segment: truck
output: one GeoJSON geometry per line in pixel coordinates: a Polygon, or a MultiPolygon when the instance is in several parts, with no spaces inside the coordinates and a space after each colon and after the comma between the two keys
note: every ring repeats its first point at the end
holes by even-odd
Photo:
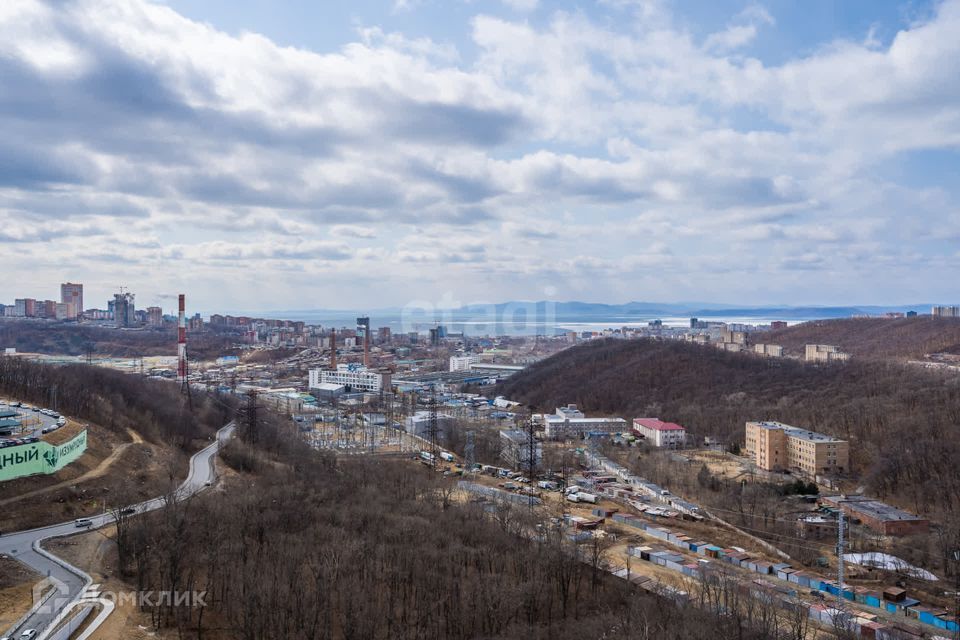
{"type": "Polygon", "coordinates": [[[558,483],[551,481],[542,480],[537,482],[537,486],[541,489],[550,491],[554,491],[558,489],[558,483]]]}
{"type": "Polygon", "coordinates": [[[583,492],[580,492],[576,494],[578,501],[592,503],[590,504],[595,504],[597,501],[597,496],[595,495],[583,492]]]}
{"type": "Polygon", "coordinates": [[[443,451],[439,453],[440,457],[440,458],[447,462],[454,462],[455,460],[455,456],[449,452],[443,451]]]}
{"type": "Polygon", "coordinates": [[[421,451],[420,456],[421,462],[426,464],[431,465],[435,464],[435,460],[433,455],[429,452],[425,451],[421,451]]]}
{"type": "Polygon", "coordinates": [[[579,502],[579,497],[577,493],[568,493],[566,496],[566,500],[570,502],[576,503],[579,502]]]}

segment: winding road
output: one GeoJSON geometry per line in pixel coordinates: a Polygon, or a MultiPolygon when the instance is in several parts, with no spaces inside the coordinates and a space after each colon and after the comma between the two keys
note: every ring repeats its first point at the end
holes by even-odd
{"type": "MultiPolygon", "coordinates": [[[[0,552],[16,559],[42,576],[48,576],[57,580],[64,585],[41,607],[36,607],[13,628],[7,630],[1,635],[15,637],[24,629],[34,629],[41,633],[37,638],[43,638],[48,627],[58,614],[81,595],[91,581],[88,575],[40,548],[40,543],[47,539],[75,534],[79,531],[74,521],[0,536],[0,552]]],[[[213,460],[220,447],[233,433],[235,425],[231,422],[218,431],[216,440],[193,456],[190,461],[188,476],[176,491],[179,499],[187,498],[201,491],[215,480],[213,460]]],[[[158,497],[132,506],[141,514],[158,509],[163,505],[163,497],[158,497]]],[[[89,517],[93,526],[82,531],[97,529],[113,523],[113,517],[107,513],[89,517]]]]}

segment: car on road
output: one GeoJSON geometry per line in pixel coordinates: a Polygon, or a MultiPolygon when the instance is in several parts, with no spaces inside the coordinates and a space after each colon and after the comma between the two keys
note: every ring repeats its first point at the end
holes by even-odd
{"type": "Polygon", "coordinates": [[[29,640],[36,637],[38,632],[34,629],[28,629],[21,633],[20,638],[22,640],[29,640]]]}
{"type": "Polygon", "coordinates": [[[79,518],[74,521],[75,527],[80,528],[89,528],[93,526],[92,520],[88,518],[79,518]]]}
{"type": "Polygon", "coordinates": [[[130,506],[121,509],[119,513],[122,515],[126,515],[135,514],[137,511],[136,507],[130,506]]]}

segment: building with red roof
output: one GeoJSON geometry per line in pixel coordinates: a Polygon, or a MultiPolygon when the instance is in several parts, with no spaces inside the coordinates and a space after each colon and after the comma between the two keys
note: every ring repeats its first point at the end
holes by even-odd
{"type": "Polygon", "coordinates": [[[651,444],[658,447],[675,448],[681,447],[686,442],[686,432],[684,427],[675,423],[665,422],[657,418],[634,418],[633,423],[633,432],[637,435],[642,437],[651,444]]]}

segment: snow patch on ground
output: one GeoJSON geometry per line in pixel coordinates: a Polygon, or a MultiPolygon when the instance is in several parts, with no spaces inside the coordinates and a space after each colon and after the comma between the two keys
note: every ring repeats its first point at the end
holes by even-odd
{"type": "Polygon", "coordinates": [[[938,579],[935,575],[925,570],[914,566],[895,556],[879,552],[872,552],[868,553],[858,553],[844,554],[844,560],[849,563],[869,567],[879,568],[897,572],[928,581],[937,581],[938,579]]]}

